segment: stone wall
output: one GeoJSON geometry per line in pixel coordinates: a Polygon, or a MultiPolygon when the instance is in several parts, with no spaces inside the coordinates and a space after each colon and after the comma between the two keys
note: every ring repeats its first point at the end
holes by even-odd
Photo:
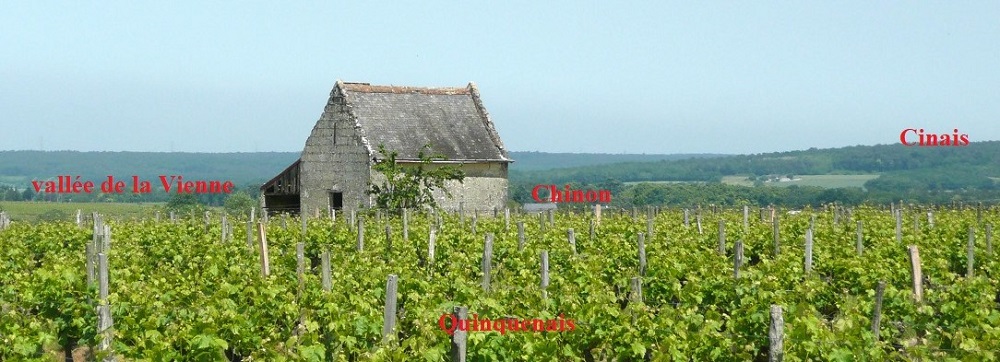
{"type": "MultiPolygon", "coordinates": [[[[459,211],[460,203],[464,203],[463,208],[468,211],[475,210],[491,211],[495,208],[501,210],[506,206],[508,191],[508,185],[507,174],[508,168],[506,163],[470,163],[466,164],[456,165],[465,172],[465,178],[462,183],[451,181],[446,182],[446,187],[452,195],[449,199],[441,189],[434,192],[435,198],[439,206],[449,211],[459,211]]],[[[386,178],[380,173],[372,172],[372,181],[379,184],[386,178]]]]}
{"type": "Polygon", "coordinates": [[[324,216],[329,207],[331,191],[343,192],[343,205],[345,210],[357,209],[358,205],[369,205],[369,198],[365,191],[367,187],[369,171],[368,153],[363,144],[354,123],[350,118],[341,98],[332,96],[321,117],[314,127],[307,141],[301,157],[301,190],[300,197],[302,209],[311,214],[318,209],[324,216]]]}

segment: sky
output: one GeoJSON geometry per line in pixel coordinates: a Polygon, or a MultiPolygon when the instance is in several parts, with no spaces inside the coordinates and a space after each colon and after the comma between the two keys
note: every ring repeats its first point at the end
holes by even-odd
{"type": "Polygon", "coordinates": [[[973,142],[1000,139],[1000,1],[929,2],[632,2],[550,1],[487,2],[425,0],[378,3],[355,1],[178,1],[162,2],[0,1],[0,150],[30,150],[228,152],[301,151],[337,80],[411,86],[463,86],[473,80],[508,150],[519,151],[668,154],[679,153],[743,154],[862,145],[898,143],[901,130],[920,127],[927,133],[952,133],[956,128],[973,142]]]}

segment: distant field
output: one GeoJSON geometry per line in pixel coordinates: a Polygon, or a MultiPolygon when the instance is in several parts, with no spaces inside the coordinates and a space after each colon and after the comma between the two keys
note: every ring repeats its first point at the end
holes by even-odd
{"type": "MultiPolygon", "coordinates": [[[[866,174],[864,175],[797,175],[795,181],[777,182],[768,182],[764,184],[767,186],[779,186],[784,187],[793,185],[804,186],[816,186],[826,188],[863,187],[864,183],[879,176],[874,174],[866,174]]],[[[726,184],[744,186],[753,186],[753,182],[746,179],[746,176],[723,176],[722,183],[726,184]]],[[[701,183],[704,182],[672,181],[639,181],[637,182],[623,182],[627,185],[631,185],[643,183],[660,184],[701,183]]]]}
{"type": "Polygon", "coordinates": [[[12,221],[26,221],[33,222],[39,220],[39,216],[48,213],[47,218],[57,218],[61,220],[70,221],[75,219],[76,210],[80,210],[85,213],[97,212],[113,219],[128,219],[150,217],[155,214],[155,207],[161,204],[149,203],[140,204],[134,203],[70,203],[38,202],[8,202],[0,202],[0,209],[8,213],[12,221]]]}
{"type": "Polygon", "coordinates": [[[525,152],[511,151],[510,156],[516,161],[510,165],[510,170],[514,172],[535,171],[565,168],[582,167],[623,163],[645,162],[649,163],[667,160],[682,160],[694,158],[711,158],[727,156],[720,154],[611,154],[589,153],[559,153],[525,152]]]}
{"type": "MultiPolygon", "coordinates": [[[[776,182],[766,182],[765,185],[770,186],[789,186],[793,185],[804,186],[816,186],[826,188],[863,187],[865,182],[876,178],[880,175],[870,174],[862,175],[795,175],[796,181],[776,182]]],[[[726,184],[749,186],[753,185],[753,181],[748,181],[746,176],[724,176],[722,182],[726,184]]]]}
{"type": "Polygon", "coordinates": [[[656,184],[671,184],[694,183],[704,183],[706,182],[698,181],[637,181],[633,182],[624,182],[624,184],[629,185],[639,184],[643,183],[656,184]]]}

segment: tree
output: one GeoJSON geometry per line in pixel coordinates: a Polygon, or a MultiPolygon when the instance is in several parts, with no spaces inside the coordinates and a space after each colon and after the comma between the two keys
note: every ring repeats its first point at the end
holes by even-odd
{"type": "Polygon", "coordinates": [[[253,198],[246,192],[241,190],[229,195],[224,202],[224,207],[227,213],[231,215],[240,215],[249,213],[249,210],[257,205],[253,198]]]}
{"type": "Polygon", "coordinates": [[[182,194],[177,194],[171,197],[166,206],[166,211],[174,211],[180,214],[187,214],[193,212],[198,213],[204,211],[204,207],[199,202],[197,198],[194,194],[184,193],[182,194]]]}
{"type": "Polygon", "coordinates": [[[22,201],[22,194],[17,191],[14,187],[10,186],[4,190],[0,191],[0,195],[3,201],[22,201]]]}
{"type": "Polygon", "coordinates": [[[426,144],[418,154],[418,162],[413,166],[402,165],[396,162],[397,151],[387,151],[384,145],[378,145],[378,152],[385,157],[374,164],[372,169],[385,176],[379,185],[369,180],[369,189],[367,193],[374,196],[375,207],[393,210],[405,208],[417,208],[427,206],[434,208],[438,207],[437,203],[433,196],[433,192],[439,189],[443,191],[447,197],[451,197],[450,193],[445,187],[445,181],[453,181],[464,182],[464,172],[453,165],[431,165],[434,160],[446,160],[445,156],[428,154],[424,152],[431,146],[426,144]]]}
{"type": "Polygon", "coordinates": [[[21,199],[24,201],[30,201],[34,200],[35,194],[31,189],[32,188],[27,188],[23,191],[21,199]]]}

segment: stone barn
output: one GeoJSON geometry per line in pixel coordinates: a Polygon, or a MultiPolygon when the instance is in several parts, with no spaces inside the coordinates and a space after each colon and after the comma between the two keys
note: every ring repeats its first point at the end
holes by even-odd
{"type": "Polygon", "coordinates": [[[447,199],[443,192],[436,192],[435,199],[443,209],[488,210],[505,208],[508,192],[508,166],[512,162],[481,100],[475,83],[453,88],[435,88],[400,86],[384,86],[337,81],[322,114],[312,130],[299,159],[261,187],[263,206],[270,212],[309,212],[365,208],[372,206],[372,197],[366,193],[370,181],[385,177],[372,169],[373,163],[385,158],[377,152],[380,144],[397,153],[397,164],[414,164],[419,161],[418,152],[426,145],[431,145],[430,154],[440,154],[448,159],[434,163],[456,165],[466,173],[463,183],[449,181],[446,187],[453,196],[447,199]]]}

